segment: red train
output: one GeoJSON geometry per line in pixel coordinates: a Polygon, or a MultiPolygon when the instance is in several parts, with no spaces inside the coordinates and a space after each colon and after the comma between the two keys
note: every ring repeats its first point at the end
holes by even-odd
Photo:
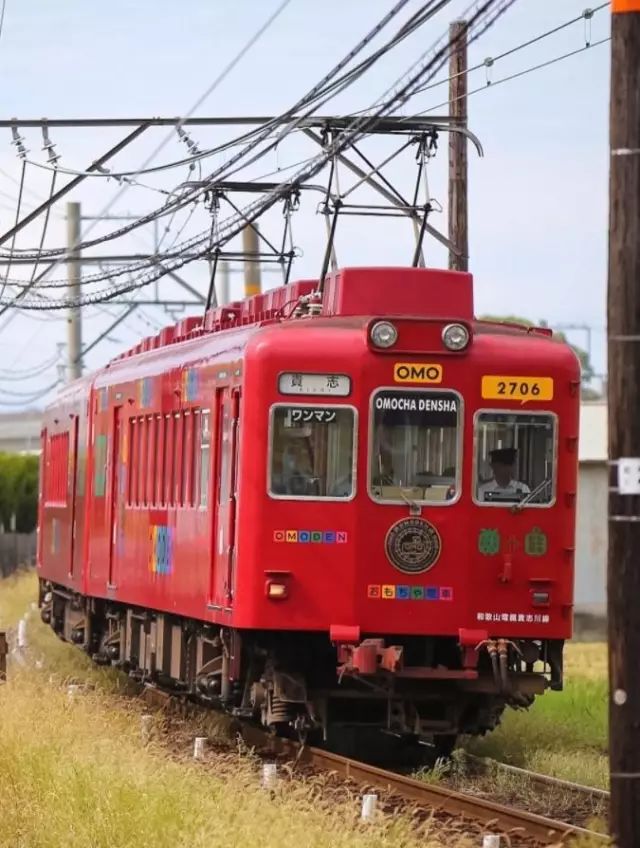
{"type": "Polygon", "coordinates": [[[548,687],[561,689],[563,641],[571,635],[580,369],[575,353],[545,330],[475,321],[471,275],[416,268],[348,268],[330,276],[321,292],[315,280],[298,282],[169,326],[96,373],[67,386],[44,416],[38,558],[42,615],[61,637],[83,646],[96,659],[282,729],[357,741],[373,730],[401,743],[432,739],[438,751],[449,750],[458,733],[481,734],[495,726],[505,705],[527,706],[548,687]]]}

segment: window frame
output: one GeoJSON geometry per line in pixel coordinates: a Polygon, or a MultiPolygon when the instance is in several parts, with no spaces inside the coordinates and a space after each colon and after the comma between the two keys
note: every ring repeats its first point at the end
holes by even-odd
{"type": "Polygon", "coordinates": [[[463,492],[463,448],[465,417],[464,399],[461,393],[456,389],[443,387],[432,388],[429,386],[400,388],[397,384],[392,386],[377,386],[372,392],[369,399],[369,436],[367,448],[367,492],[370,499],[373,503],[383,506],[388,505],[399,505],[408,506],[407,501],[403,499],[382,499],[373,495],[371,483],[371,476],[374,440],[374,424],[375,416],[374,401],[377,393],[387,391],[395,391],[402,394],[411,393],[449,394],[457,397],[459,405],[458,412],[456,447],[456,493],[452,499],[439,501],[419,500],[414,501],[421,507],[425,506],[434,507],[449,507],[454,505],[461,499],[463,492]]]}
{"type": "Polygon", "coordinates": [[[268,433],[267,468],[267,495],[274,500],[317,502],[337,502],[344,503],[354,500],[357,495],[358,487],[357,469],[358,465],[358,441],[359,419],[358,410],[353,404],[337,403],[296,403],[279,401],[271,405],[269,409],[268,433]],[[284,407],[309,408],[313,409],[318,407],[350,410],[353,415],[352,458],[351,471],[352,477],[352,493],[346,497],[328,496],[279,494],[272,491],[272,468],[275,409],[284,407]]]}
{"type": "Polygon", "coordinates": [[[480,408],[475,411],[473,419],[473,454],[472,485],[471,493],[473,502],[476,506],[496,508],[510,509],[518,505],[518,501],[500,503],[483,501],[477,498],[477,488],[479,483],[478,474],[478,464],[479,430],[477,426],[480,415],[491,413],[498,415],[529,416],[535,415],[551,417],[553,424],[552,496],[548,503],[526,503],[521,509],[549,509],[556,505],[557,499],[558,448],[559,440],[559,417],[557,413],[551,410],[544,409],[526,410],[504,408],[480,408]]]}

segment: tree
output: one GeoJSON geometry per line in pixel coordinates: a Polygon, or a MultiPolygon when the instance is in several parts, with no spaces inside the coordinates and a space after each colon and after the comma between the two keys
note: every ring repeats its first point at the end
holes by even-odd
{"type": "Polygon", "coordinates": [[[37,456],[0,453],[0,522],[8,531],[12,526],[14,515],[16,532],[31,532],[36,528],[37,519],[38,481],[39,461],[37,456]]]}
{"type": "MultiPolygon", "coordinates": [[[[580,362],[581,368],[582,390],[582,396],[586,399],[594,399],[600,396],[598,392],[588,386],[595,374],[588,351],[576,345],[569,343],[564,332],[554,330],[553,333],[554,338],[566,343],[574,350],[580,362]]],[[[544,327],[548,327],[548,323],[542,320],[535,322],[520,316],[503,316],[483,315],[479,320],[511,324],[517,324],[528,327],[537,326],[544,327]]]]}

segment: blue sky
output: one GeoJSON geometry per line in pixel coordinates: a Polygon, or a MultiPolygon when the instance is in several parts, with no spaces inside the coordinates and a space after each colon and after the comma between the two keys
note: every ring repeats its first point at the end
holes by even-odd
{"type": "MultiPolygon", "coordinates": [[[[593,327],[593,358],[597,371],[603,371],[607,240],[609,44],[605,44],[516,80],[487,88],[484,68],[470,76],[470,88],[485,86],[469,100],[469,124],[485,146],[485,158],[470,157],[470,249],[478,312],[521,314],[555,324],[587,324],[593,327]]],[[[0,113],[4,117],[76,117],[184,114],[276,6],[276,2],[205,0],[111,0],[108,4],[87,0],[8,0],[0,46],[0,113]]],[[[199,110],[201,114],[275,114],[287,107],[321,77],[390,7],[390,0],[292,0],[284,12],[199,110]]],[[[585,0],[517,0],[513,8],[470,51],[471,65],[502,52],[583,12],[585,0]]],[[[367,107],[467,6],[457,0],[326,110],[336,113],[367,107]]],[[[405,223],[363,221],[346,224],[337,235],[340,264],[396,264],[410,261],[411,231],[405,223]]],[[[42,317],[19,316],[3,329],[0,348],[4,368],[27,368],[51,357],[66,335],[64,316],[42,317]]],[[[583,21],[494,65],[490,75],[493,81],[583,46],[588,35],[595,41],[608,35],[609,11],[596,13],[589,32],[583,21]]],[[[51,131],[64,166],[83,169],[118,137],[117,131],[51,131]]],[[[172,318],[150,307],[132,318],[86,358],[90,367],[97,366],[172,318]]],[[[296,263],[295,276],[317,275],[324,245],[314,200],[295,223],[296,240],[304,254],[296,263]]],[[[19,166],[8,129],[0,132],[0,224],[4,231],[12,222],[19,166]]],[[[90,180],[66,199],[82,201],[84,214],[96,215],[118,188],[112,181],[90,180]]],[[[154,207],[162,197],[151,189],[132,188],[112,211],[139,213],[154,207]]],[[[313,152],[297,137],[265,160],[263,171],[275,170],[313,152]]],[[[432,195],[445,203],[447,155],[446,140],[429,170],[432,195]]],[[[141,142],[113,162],[116,167],[137,168],[166,129],[141,142]]],[[[28,166],[26,201],[47,193],[49,173],[28,166]]],[[[446,101],[446,85],[421,94],[412,104],[417,112],[446,101]]],[[[109,325],[109,315],[91,308],[86,314],[85,340],[109,325]]],[[[153,236],[148,229],[124,240],[116,250],[148,250],[153,236]]],[[[63,204],[52,219],[47,245],[64,243],[63,204]]],[[[199,209],[185,226],[182,238],[207,227],[206,213],[199,209]]],[[[44,161],[38,131],[24,132],[31,157],[44,161]]],[[[206,283],[205,266],[185,268],[184,277],[202,289],[206,283]]],[[[413,173],[410,159],[393,172],[406,193],[413,173]]],[[[192,137],[203,148],[221,139],[213,130],[193,130],[192,137]]],[[[181,157],[185,151],[173,137],[157,162],[181,157]]],[[[428,263],[445,264],[445,253],[430,241],[426,246],[428,263]]],[[[18,246],[34,248],[39,240],[40,226],[26,230],[18,246]]],[[[19,386],[25,393],[46,385],[56,376],[53,372],[19,386]]],[[[169,187],[186,177],[181,170],[154,182],[155,188],[169,187]]],[[[574,330],[571,339],[585,346],[586,334],[574,330]]],[[[442,231],[447,227],[444,213],[432,220],[442,231]]],[[[233,274],[234,295],[240,293],[240,274],[233,274]]],[[[369,149],[383,155],[382,143],[369,149]]],[[[170,241],[182,225],[176,220],[170,241]]]]}

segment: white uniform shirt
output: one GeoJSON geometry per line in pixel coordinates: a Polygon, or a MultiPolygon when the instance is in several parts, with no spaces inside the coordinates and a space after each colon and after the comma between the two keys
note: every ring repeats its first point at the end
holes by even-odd
{"type": "Polygon", "coordinates": [[[516,500],[518,495],[526,494],[530,494],[530,488],[524,483],[511,479],[506,487],[499,485],[495,479],[493,479],[482,484],[478,488],[478,500],[485,500],[485,493],[490,492],[495,493],[506,497],[511,496],[516,500]]]}

